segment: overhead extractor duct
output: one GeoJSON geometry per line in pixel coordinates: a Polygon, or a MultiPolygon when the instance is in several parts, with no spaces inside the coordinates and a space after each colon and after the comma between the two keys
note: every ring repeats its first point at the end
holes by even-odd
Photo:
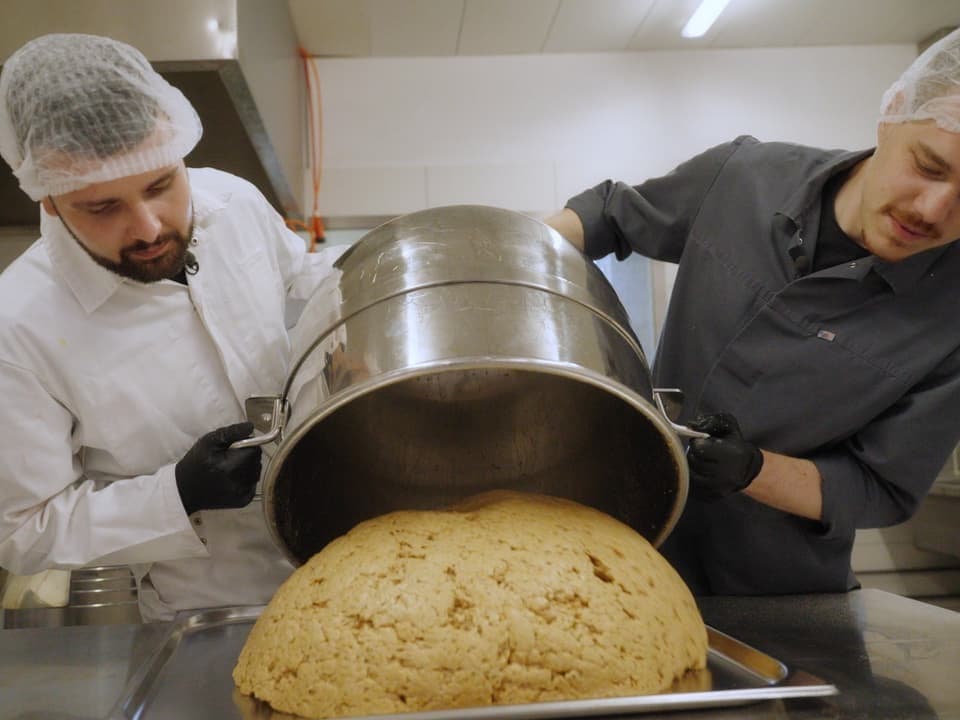
{"type": "MultiPolygon", "coordinates": [[[[180,89],[196,107],[204,126],[203,138],[187,159],[189,167],[210,166],[239,175],[254,183],[283,216],[302,220],[304,104],[302,73],[297,41],[286,1],[278,0],[138,0],[2,0],[0,30],[0,62],[28,40],[45,33],[74,32],[106,35],[136,46],[171,83],[180,89]]],[[[0,161],[0,227],[37,226],[39,209],[20,189],[9,167],[0,161]]]]}

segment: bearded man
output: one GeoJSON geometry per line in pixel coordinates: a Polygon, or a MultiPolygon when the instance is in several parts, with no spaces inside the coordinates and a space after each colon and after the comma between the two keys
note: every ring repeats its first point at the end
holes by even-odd
{"type": "Polygon", "coordinates": [[[261,473],[261,448],[230,446],[251,434],[252,424],[245,421],[244,400],[250,396],[280,394],[290,362],[289,309],[310,295],[331,268],[330,253],[308,253],[304,244],[250,182],[212,169],[187,169],[184,159],[202,136],[200,119],[186,98],[154,71],[139,50],[106,37],[56,33],[31,40],[8,59],[0,76],[0,152],[25,192],[41,206],[40,238],[0,275],[0,481],[0,566],[19,574],[96,565],[130,565],[138,584],[141,615],[146,620],[165,620],[181,609],[265,603],[292,569],[270,539],[255,492],[261,473]]]}

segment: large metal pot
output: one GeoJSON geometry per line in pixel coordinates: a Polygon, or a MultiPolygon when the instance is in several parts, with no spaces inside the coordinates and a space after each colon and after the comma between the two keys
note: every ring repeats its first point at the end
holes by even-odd
{"type": "Polygon", "coordinates": [[[247,443],[279,442],[266,469],[263,486],[265,517],[276,544],[298,565],[362,520],[398,509],[439,507],[484,490],[506,488],[564,496],[598,508],[633,526],[656,545],[663,541],[677,521],[687,495],[687,468],[675,428],[655,406],[648,363],[613,288],[593,264],[547,225],[519,213],[483,206],[450,206],[401,216],[371,231],[337,261],[338,273],[314,294],[293,333],[293,365],[280,398],[252,399],[251,416],[267,433],[247,443]]]}

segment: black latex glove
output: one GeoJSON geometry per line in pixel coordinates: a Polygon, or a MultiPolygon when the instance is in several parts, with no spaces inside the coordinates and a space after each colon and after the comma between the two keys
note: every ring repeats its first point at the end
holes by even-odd
{"type": "Polygon", "coordinates": [[[691,439],[687,451],[687,459],[690,472],[691,492],[702,500],[715,500],[745,489],[759,473],[763,464],[763,454],[757,446],[743,439],[739,426],[734,416],[728,413],[700,415],[688,424],[691,429],[709,433],[712,437],[691,439]]]}
{"type": "Polygon", "coordinates": [[[217,429],[201,437],[176,465],[175,473],[178,490],[187,515],[200,510],[246,507],[253,499],[261,468],[261,449],[257,447],[229,449],[233,442],[250,437],[254,427],[251,422],[244,422],[217,429]]]}

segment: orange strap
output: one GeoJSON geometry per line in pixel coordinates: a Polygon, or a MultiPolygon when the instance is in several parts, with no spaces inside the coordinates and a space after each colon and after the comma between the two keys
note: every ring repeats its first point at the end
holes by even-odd
{"type": "Polygon", "coordinates": [[[302,47],[298,49],[303,65],[307,93],[308,147],[311,172],[311,206],[308,210],[308,223],[300,223],[310,234],[310,251],[314,250],[317,243],[324,241],[324,225],[318,211],[322,169],[322,141],[321,103],[319,91],[319,75],[312,57],[302,47]]]}

